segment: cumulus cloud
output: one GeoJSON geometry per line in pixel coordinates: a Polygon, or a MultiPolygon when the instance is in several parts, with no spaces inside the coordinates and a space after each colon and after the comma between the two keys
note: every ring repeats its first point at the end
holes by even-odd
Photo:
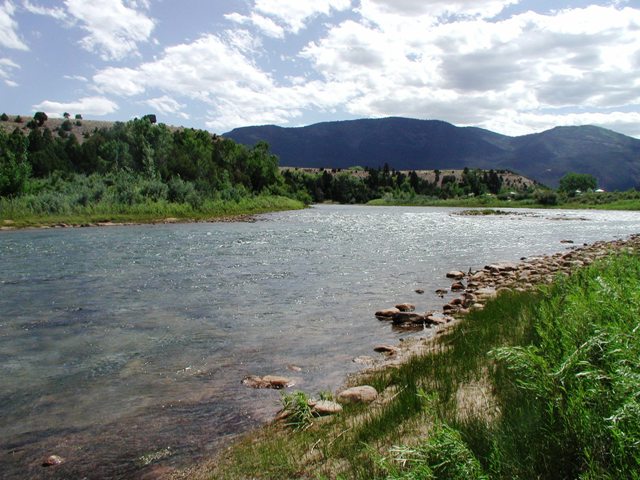
{"type": "MultiPolygon", "coordinates": [[[[121,0],[95,0],[88,2],[81,0],[65,0],[68,12],[80,22],[88,33],[82,40],[81,45],[89,51],[98,52],[103,60],[119,60],[137,52],[138,44],[148,41],[155,26],[154,21],[139,10],[124,5],[121,0]]],[[[133,1],[132,6],[137,7],[137,3],[133,1]]]]}
{"type": "MultiPolygon", "coordinates": [[[[146,95],[156,91],[162,92],[161,100],[183,98],[203,103],[207,106],[210,118],[206,125],[219,131],[254,123],[285,123],[301,116],[304,108],[314,107],[319,109],[334,108],[355,94],[354,84],[302,80],[294,77],[285,84],[279,83],[268,73],[256,66],[247,53],[233,41],[220,36],[209,34],[190,42],[166,48],[163,54],[155,61],[143,63],[136,68],[121,68],[109,67],[98,72],[93,78],[94,85],[103,94],[130,97],[146,95]]],[[[165,100],[162,105],[169,108],[176,105],[165,100]]]]}
{"type": "Polygon", "coordinates": [[[65,112],[70,112],[79,113],[85,115],[93,115],[100,116],[110,114],[118,110],[118,105],[112,101],[104,97],[85,97],[76,101],[68,102],[59,102],[47,100],[33,106],[33,110],[43,111],[51,115],[61,116],[65,112]]]}
{"type": "Polygon", "coordinates": [[[149,8],[149,1],[115,0],[93,0],[89,3],[85,0],[64,0],[64,7],[44,7],[27,0],[22,3],[24,8],[31,13],[48,16],[71,25],[79,24],[86,34],[81,40],[80,45],[88,51],[98,53],[103,60],[121,60],[128,56],[137,54],[139,44],[149,41],[155,25],[154,21],[143,12],[149,8]]]}
{"type": "MultiPolygon", "coordinates": [[[[386,2],[379,0],[378,5],[393,5],[407,15],[400,17],[394,12],[369,18],[363,1],[362,19],[348,21],[330,28],[324,38],[309,43],[300,53],[325,80],[335,82],[357,82],[359,92],[344,106],[350,114],[362,116],[403,115],[424,118],[439,118],[465,125],[488,125],[492,117],[509,112],[534,112],[541,109],[566,107],[600,109],[640,103],[640,91],[636,73],[640,44],[637,32],[640,22],[640,9],[593,6],[581,9],[569,9],[545,15],[529,12],[499,20],[490,20],[478,16],[453,18],[446,21],[434,21],[425,10],[440,3],[411,1],[386,2]]],[[[510,115],[512,120],[500,126],[503,133],[520,133],[520,124],[510,115]]],[[[451,2],[461,7],[472,2],[451,2]]]]}
{"type": "Polygon", "coordinates": [[[282,59],[294,73],[282,78],[260,67],[254,57],[261,41],[243,27],[252,26],[264,33],[270,28],[274,38],[302,28],[314,17],[350,7],[350,0],[306,2],[256,0],[250,15],[231,14],[226,17],[243,28],[199,37],[194,41],[168,47],[154,60],[123,68],[109,67],[98,71],[91,81],[100,94],[124,96],[166,113],[182,113],[190,101],[203,104],[208,112],[207,127],[221,131],[250,124],[297,123],[308,110],[371,117],[395,115],[446,120],[461,125],[477,125],[508,134],[520,134],[560,124],[592,123],[630,133],[638,129],[632,125],[638,114],[619,112],[621,106],[640,106],[640,81],[636,74],[640,65],[640,9],[610,5],[568,9],[542,14],[529,11],[512,16],[494,17],[515,1],[504,0],[432,2],[377,0],[362,0],[357,11],[338,24],[328,25],[320,37],[308,42],[294,59],[282,59]],[[257,17],[274,21],[263,28],[256,22],[257,17]],[[562,112],[579,109],[583,113],[566,116],[562,112]]]}
{"type": "Polygon", "coordinates": [[[29,48],[20,37],[18,33],[18,25],[13,17],[15,13],[15,7],[11,1],[5,0],[4,4],[0,4],[0,46],[6,48],[27,51],[29,48]]]}

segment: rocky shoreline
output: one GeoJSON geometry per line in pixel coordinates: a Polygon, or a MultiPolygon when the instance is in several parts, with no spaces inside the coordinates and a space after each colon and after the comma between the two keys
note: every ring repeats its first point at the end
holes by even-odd
{"type": "MultiPolygon", "coordinates": [[[[428,337],[401,338],[397,345],[375,345],[372,350],[380,354],[377,358],[370,356],[356,357],[353,362],[366,366],[364,370],[353,375],[347,382],[349,388],[343,389],[335,396],[339,403],[309,399],[309,404],[315,414],[324,415],[338,413],[342,410],[339,404],[352,402],[371,403],[377,396],[369,385],[359,385],[359,378],[374,370],[400,365],[412,356],[425,353],[432,348],[434,339],[474,310],[482,310],[488,301],[507,291],[529,292],[541,285],[552,283],[558,276],[569,276],[575,270],[587,266],[611,254],[625,251],[632,252],[640,249],[640,234],[635,234],[624,240],[601,241],[576,247],[571,240],[563,240],[559,243],[569,245],[568,251],[528,258],[524,257],[518,262],[499,262],[490,264],[479,270],[465,272],[456,270],[448,272],[446,276],[451,282],[449,287],[437,289],[434,293],[441,298],[447,297],[447,302],[442,305],[441,311],[415,312],[416,306],[410,303],[403,303],[375,312],[375,317],[381,321],[388,321],[398,328],[418,330],[432,330],[428,337]],[[351,397],[353,390],[359,392],[363,389],[367,391],[368,395],[351,397]]],[[[281,389],[293,386],[294,382],[288,378],[276,376],[255,377],[251,376],[244,379],[243,383],[249,387],[281,389]]],[[[285,419],[288,415],[286,411],[280,411],[275,420],[285,419]]],[[[422,294],[423,290],[417,289],[415,293],[422,294]]]]}
{"type": "Polygon", "coordinates": [[[235,215],[217,217],[201,219],[179,218],[170,217],[148,221],[115,222],[111,221],[88,222],[78,223],[68,223],[62,222],[29,226],[25,227],[16,227],[13,221],[9,220],[4,220],[0,226],[0,231],[30,230],[45,229],[78,228],[101,227],[126,226],[156,225],[163,224],[178,224],[201,223],[223,223],[246,222],[252,223],[257,221],[257,214],[241,214],[235,215]]]}
{"type": "Polygon", "coordinates": [[[568,251],[528,258],[524,257],[518,262],[499,262],[490,264],[479,270],[466,272],[458,271],[447,272],[446,276],[453,283],[447,288],[438,289],[435,293],[441,297],[453,293],[453,298],[443,305],[441,312],[429,311],[422,314],[414,312],[415,308],[412,304],[400,304],[392,308],[379,311],[374,314],[381,321],[390,321],[395,325],[405,328],[426,328],[435,329],[435,334],[425,338],[400,339],[399,344],[394,346],[375,346],[374,351],[383,353],[384,357],[380,359],[354,359],[360,363],[371,363],[370,368],[381,368],[406,361],[409,357],[426,352],[437,335],[444,333],[452,325],[461,320],[473,310],[483,309],[488,300],[495,298],[503,292],[512,291],[524,292],[533,290],[539,286],[552,283],[558,276],[569,276],[574,270],[591,265],[595,261],[602,259],[613,253],[627,252],[631,253],[640,249],[640,234],[634,234],[625,239],[601,241],[576,247],[571,240],[563,240],[559,243],[571,245],[568,251]]]}

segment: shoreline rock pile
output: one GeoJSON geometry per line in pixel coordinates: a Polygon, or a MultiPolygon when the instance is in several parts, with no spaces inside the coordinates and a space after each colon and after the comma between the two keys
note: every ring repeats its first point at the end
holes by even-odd
{"type": "MultiPolygon", "coordinates": [[[[415,307],[409,311],[399,308],[408,304],[400,304],[393,308],[380,310],[374,313],[379,320],[389,320],[395,325],[409,328],[422,327],[442,326],[462,318],[473,310],[482,310],[487,302],[506,291],[531,291],[540,285],[552,283],[558,276],[568,276],[577,269],[588,266],[612,253],[626,251],[630,253],[640,250],[640,234],[634,234],[627,238],[610,241],[600,241],[578,247],[574,245],[568,247],[568,251],[529,258],[521,258],[519,262],[499,262],[490,264],[479,270],[470,270],[466,273],[456,270],[447,273],[446,277],[453,281],[448,289],[438,289],[434,293],[442,298],[450,293],[458,294],[442,306],[442,313],[427,312],[423,314],[415,313],[415,307]]],[[[374,350],[384,354],[386,358],[383,363],[399,363],[405,358],[425,350],[433,337],[416,339],[401,339],[398,346],[384,345],[375,347],[374,350]]],[[[568,244],[569,240],[563,240],[562,244],[568,244]]],[[[442,329],[435,333],[442,333],[442,329]]]]}

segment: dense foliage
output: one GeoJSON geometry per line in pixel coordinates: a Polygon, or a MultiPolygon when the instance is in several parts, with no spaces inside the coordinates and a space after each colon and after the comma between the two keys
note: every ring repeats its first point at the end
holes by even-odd
{"type": "Polygon", "coordinates": [[[493,170],[485,171],[465,168],[460,179],[453,175],[442,175],[437,169],[434,181],[429,181],[412,171],[405,173],[391,169],[386,165],[382,168],[354,168],[342,171],[338,170],[323,170],[319,172],[311,172],[295,169],[284,170],[283,175],[290,190],[301,195],[309,195],[309,199],[314,202],[333,201],[340,203],[366,203],[374,199],[386,197],[397,199],[411,199],[417,196],[435,199],[475,196],[487,194],[498,194],[501,190],[503,182],[500,173],[493,170]]]}
{"type": "MultiPolygon", "coordinates": [[[[264,142],[249,148],[200,130],[188,129],[172,129],[162,124],[153,124],[150,118],[137,119],[124,123],[116,122],[113,127],[93,131],[79,142],[75,134],[69,134],[73,124],[67,117],[56,131],[36,125],[48,121],[40,111],[33,120],[27,135],[17,128],[10,134],[0,129],[0,212],[2,217],[15,220],[31,216],[118,214],[126,213],[162,217],[182,213],[189,216],[211,209],[215,202],[238,202],[243,199],[263,195],[279,196],[289,193],[279,172],[277,159],[264,142]],[[177,203],[187,208],[175,209],[177,203]]],[[[215,211],[220,211],[220,205],[216,203],[215,211]]]]}
{"type": "Polygon", "coordinates": [[[559,191],[572,195],[578,192],[594,191],[597,187],[597,180],[593,175],[570,172],[562,177],[559,182],[559,191]]]}

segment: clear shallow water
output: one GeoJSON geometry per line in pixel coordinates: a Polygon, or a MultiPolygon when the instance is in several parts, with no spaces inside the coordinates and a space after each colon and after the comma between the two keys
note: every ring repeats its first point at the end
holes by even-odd
{"type": "Polygon", "coordinates": [[[485,263],[565,250],[563,238],[582,244],[640,233],[640,215],[632,212],[530,211],[531,215],[468,217],[451,215],[456,209],[429,208],[320,206],[303,211],[264,215],[256,223],[225,223],[19,231],[0,234],[0,469],[4,478],[131,478],[147,471],[141,456],[162,451],[162,465],[180,465],[211,453],[232,435],[272,418],[279,405],[279,392],[248,389],[239,383],[246,374],[280,374],[295,378],[298,388],[311,393],[339,387],[346,374],[360,368],[351,360],[358,355],[372,355],[373,344],[396,341],[405,334],[372,317],[375,310],[410,300],[421,311],[438,308],[442,301],[431,292],[449,284],[443,275],[450,270],[482,267],[485,263]],[[52,471],[41,468],[42,459],[53,452],[66,458],[68,462],[52,471]],[[415,287],[427,290],[425,295],[414,294],[415,287]],[[290,364],[303,368],[301,372],[290,371],[290,364]]]}

